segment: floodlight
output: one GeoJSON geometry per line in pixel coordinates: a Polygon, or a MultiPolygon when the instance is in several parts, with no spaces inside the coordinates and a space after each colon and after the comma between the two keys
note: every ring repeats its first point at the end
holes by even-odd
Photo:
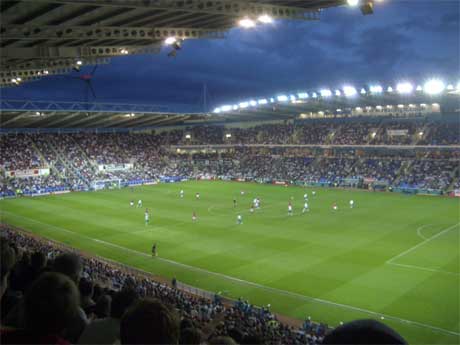
{"type": "Polygon", "coordinates": [[[256,23],[251,19],[247,18],[243,18],[245,19],[241,19],[238,24],[242,27],[248,29],[246,28],[251,28],[255,27],[256,23]]]}
{"type": "Polygon", "coordinates": [[[338,108],[340,109],[336,109],[336,112],[342,112],[342,109],[338,108]]]}
{"type": "Polygon", "coordinates": [[[19,77],[18,77],[15,79],[19,82],[23,80],[19,77]]]}
{"type": "Polygon", "coordinates": [[[80,66],[82,65],[82,61],[80,60],[79,60],[75,63],[80,66]]]}
{"type": "Polygon", "coordinates": [[[41,112],[39,112],[34,113],[38,116],[42,115],[39,113],[41,112]]]}
{"type": "Polygon", "coordinates": [[[404,105],[403,104],[399,104],[396,106],[400,109],[403,109],[404,107],[404,105]]]}
{"type": "MultiPolygon", "coordinates": [[[[447,87],[447,90],[451,91],[454,90],[454,86],[451,84],[450,83],[447,87]]],[[[18,79],[19,81],[19,78],[18,79]]]]}
{"type": "Polygon", "coordinates": [[[218,107],[214,109],[213,112],[214,113],[218,113],[216,114],[221,113],[221,109],[222,108],[218,107]]]}
{"type": "Polygon", "coordinates": [[[328,89],[324,89],[320,91],[321,96],[324,97],[328,97],[332,96],[332,91],[328,89]]]}
{"type": "Polygon", "coordinates": [[[186,134],[185,137],[187,139],[191,139],[191,135],[190,134],[186,134]]]}
{"type": "Polygon", "coordinates": [[[341,91],[340,90],[336,90],[335,93],[336,96],[341,96],[341,91]]]}
{"type": "Polygon", "coordinates": [[[421,130],[418,134],[420,135],[418,136],[423,136],[424,132],[422,131],[421,130]]]}
{"type": "Polygon", "coordinates": [[[288,101],[288,97],[285,95],[281,95],[277,97],[277,100],[280,102],[284,102],[288,101]]]}
{"type": "Polygon", "coordinates": [[[362,111],[362,108],[360,107],[356,107],[355,110],[358,111],[362,111]]]}
{"type": "Polygon", "coordinates": [[[359,4],[359,0],[347,0],[348,5],[351,6],[355,7],[356,6],[359,4]]]}
{"type": "Polygon", "coordinates": [[[299,93],[298,95],[299,99],[307,99],[309,97],[308,93],[299,93]]]}
{"type": "Polygon", "coordinates": [[[424,103],[423,103],[419,105],[421,106],[419,107],[425,108],[428,106],[424,103]]]}
{"type": "Polygon", "coordinates": [[[270,103],[274,103],[275,101],[275,99],[274,98],[270,98],[270,103]]]}
{"type": "Polygon", "coordinates": [[[239,106],[237,105],[233,105],[233,110],[238,110],[239,108],[239,106]]]}
{"type": "Polygon", "coordinates": [[[413,90],[413,85],[407,82],[403,82],[398,84],[397,85],[396,90],[401,94],[408,94],[412,92],[413,90]]]}
{"type": "Polygon", "coordinates": [[[371,85],[369,89],[372,94],[376,94],[384,92],[383,91],[383,90],[382,86],[378,85],[373,85],[372,87],[371,85]]]}
{"type": "Polygon", "coordinates": [[[382,110],[382,106],[378,105],[376,106],[376,110],[382,110]]]}
{"type": "Polygon", "coordinates": [[[356,95],[357,93],[356,89],[354,87],[350,86],[345,86],[344,88],[343,86],[343,91],[345,96],[347,97],[351,97],[356,95]]]}
{"type": "Polygon", "coordinates": [[[172,37],[167,37],[164,42],[167,45],[171,45],[177,42],[177,39],[175,37],[171,36],[172,37]]]}
{"type": "Polygon", "coordinates": [[[121,49],[120,53],[122,54],[126,54],[124,55],[128,54],[128,50],[124,49],[121,49]]]}
{"type": "Polygon", "coordinates": [[[254,107],[255,106],[257,106],[257,102],[255,100],[251,100],[250,99],[249,104],[254,107]]]}
{"type": "Polygon", "coordinates": [[[49,72],[48,70],[44,70],[43,72],[46,76],[47,74],[48,76],[49,72]]]}
{"type": "Polygon", "coordinates": [[[413,104],[409,104],[409,108],[414,108],[417,107],[413,104]]]}
{"type": "Polygon", "coordinates": [[[435,95],[443,92],[445,88],[445,87],[444,83],[440,80],[436,79],[431,79],[424,84],[424,92],[430,95],[435,95]]]}
{"type": "Polygon", "coordinates": [[[372,107],[370,106],[366,106],[366,110],[368,111],[372,110],[372,107]]]}
{"type": "Polygon", "coordinates": [[[366,94],[366,91],[363,87],[360,92],[362,95],[366,94]]]}
{"type": "Polygon", "coordinates": [[[387,89],[388,94],[389,93],[392,93],[393,91],[393,89],[390,85],[387,89]]]}
{"type": "Polygon", "coordinates": [[[317,98],[317,94],[314,92],[313,91],[312,98],[317,98]]]}
{"type": "Polygon", "coordinates": [[[245,109],[243,108],[247,108],[249,105],[249,103],[248,102],[243,102],[239,104],[239,107],[245,109]]]}
{"type": "Polygon", "coordinates": [[[271,16],[267,15],[262,15],[258,17],[258,21],[265,24],[268,24],[273,22],[273,18],[271,16]]]}
{"type": "Polygon", "coordinates": [[[265,99],[262,99],[258,100],[258,102],[259,105],[264,105],[268,103],[269,102],[265,99]]]}
{"type": "Polygon", "coordinates": [[[421,91],[424,89],[419,85],[418,85],[416,89],[416,91],[420,92],[421,91]]]}
{"type": "Polygon", "coordinates": [[[290,95],[289,98],[292,102],[295,102],[296,101],[296,97],[294,95],[290,95]]]}
{"type": "Polygon", "coordinates": [[[225,112],[232,110],[232,106],[230,105],[225,105],[221,107],[221,109],[224,113],[225,112]]]}
{"type": "Polygon", "coordinates": [[[371,135],[373,139],[375,137],[377,133],[376,132],[372,132],[372,134],[371,135]]]}
{"type": "Polygon", "coordinates": [[[387,105],[386,107],[387,109],[391,109],[394,107],[391,105],[387,105]]]}
{"type": "Polygon", "coordinates": [[[460,82],[458,84],[457,82],[457,86],[456,89],[460,91],[460,82]]]}
{"type": "Polygon", "coordinates": [[[230,139],[232,135],[229,133],[227,133],[226,136],[227,140],[229,137],[230,139]]]}

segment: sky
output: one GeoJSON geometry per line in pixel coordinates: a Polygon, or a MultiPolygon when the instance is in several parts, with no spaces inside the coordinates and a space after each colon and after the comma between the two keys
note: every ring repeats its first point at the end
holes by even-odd
{"type": "MultiPolygon", "coordinates": [[[[268,97],[287,92],[327,88],[335,89],[346,84],[358,87],[375,83],[394,84],[400,81],[419,83],[433,77],[438,77],[456,85],[460,78],[460,0],[386,0],[382,3],[376,3],[373,15],[363,16],[358,8],[342,7],[324,10],[319,21],[278,21],[249,30],[233,29],[222,39],[185,41],[176,58],[168,58],[166,48],[158,55],[126,56],[112,59],[111,64],[99,66],[93,80],[93,84],[97,97],[96,101],[144,104],[181,104],[192,110],[203,109],[203,89],[205,84],[209,110],[221,104],[235,103],[257,97],[268,97]]],[[[2,97],[8,99],[23,99],[69,101],[85,101],[85,86],[83,81],[57,77],[48,77],[36,82],[26,83],[19,87],[2,90],[2,97]]],[[[82,73],[90,71],[92,67],[84,67],[82,73]]]]}

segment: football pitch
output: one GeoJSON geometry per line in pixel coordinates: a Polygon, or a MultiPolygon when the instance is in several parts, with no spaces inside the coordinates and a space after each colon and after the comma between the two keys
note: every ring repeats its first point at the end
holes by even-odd
{"type": "Polygon", "coordinates": [[[119,190],[0,200],[2,222],[12,224],[87,252],[169,278],[176,276],[179,281],[233,298],[242,297],[257,305],[271,304],[272,310],[297,318],[311,317],[335,326],[342,322],[360,318],[380,319],[396,329],[411,343],[458,344],[460,335],[459,199],[319,188],[288,187],[232,182],[185,182],[177,184],[163,184],[119,190]],[[261,208],[251,215],[249,208],[254,197],[261,198],[261,208]],[[309,196],[310,211],[302,215],[303,197],[305,190],[309,196]],[[158,258],[151,258],[151,247],[155,241],[158,247],[158,258]],[[145,207],[151,211],[150,225],[144,223],[145,207]],[[294,215],[289,217],[287,212],[288,200],[292,200],[294,215]],[[132,199],[136,205],[139,198],[143,201],[143,208],[129,207],[132,199]],[[237,213],[242,215],[243,225],[236,224],[237,213]],[[191,222],[194,210],[198,218],[196,222],[191,222]],[[186,193],[183,199],[178,196],[181,189],[186,193]],[[356,203],[353,209],[348,206],[351,199],[356,203]],[[331,207],[334,202],[339,206],[336,212],[331,207]],[[200,200],[195,199],[196,191],[200,193],[200,200]],[[237,199],[237,207],[233,206],[233,198],[237,199]]]}

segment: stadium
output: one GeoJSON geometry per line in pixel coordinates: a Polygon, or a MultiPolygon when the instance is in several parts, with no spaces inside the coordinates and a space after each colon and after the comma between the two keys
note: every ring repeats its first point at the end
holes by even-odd
{"type": "Polygon", "coordinates": [[[401,78],[337,83],[332,80],[303,88],[296,87],[276,92],[260,88],[198,107],[170,104],[99,101],[91,84],[97,68],[103,69],[123,58],[166,53],[168,61],[180,58],[189,40],[225,39],[235,30],[250,30],[277,21],[295,22],[318,21],[323,13],[349,7],[360,13],[359,20],[385,8],[372,0],[248,1],[173,1],[61,0],[15,1],[2,1],[0,79],[3,92],[0,102],[1,330],[1,343],[84,344],[338,344],[392,343],[459,344],[460,335],[460,216],[460,75],[401,78]],[[45,82],[68,83],[66,77],[79,79],[85,87],[84,101],[5,97],[12,91],[39,89],[45,82]]]}

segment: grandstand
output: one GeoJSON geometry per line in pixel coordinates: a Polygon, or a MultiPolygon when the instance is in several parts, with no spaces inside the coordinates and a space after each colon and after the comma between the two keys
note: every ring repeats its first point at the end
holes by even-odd
{"type": "MultiPolygon", "coordinates": [[[[39,101],[0,98],[0,303],[1,344],[37,343],[48,344],[161,344],[247,344],[414,343],[457,344],[460,336],[459,302],[460,92],[457,80],[426,79],[417,84],[402,80],[393,84],[341,85],[264,95],[255,89],[253,96],[214,105],[209,111],[190,111],[190,107],[124,103],[39,101]]],[[[54,74],[64,74],[87,65],[105,64],[118,56],[160,52],[165,47],[173,58],[186,39],[222,39],[232,27],[262,25],[274,19],[318,20],[323,9],[345,5],[359,5],[362,14],[372,14],[374,0],[334,0],[280,1],[268,0],[129,0],[3,0],[0,6],[2,16],[1,87],[13,87],[54,74]]]]}

